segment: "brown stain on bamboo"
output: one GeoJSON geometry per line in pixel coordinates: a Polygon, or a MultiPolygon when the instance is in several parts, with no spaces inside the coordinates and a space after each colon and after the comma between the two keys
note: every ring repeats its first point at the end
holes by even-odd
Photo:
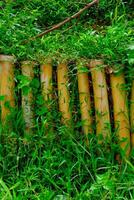
{"type": "MultiPolygon", "coordinates": [[[[130,152],[130,128],[128,112],[127,100],[127,96],[126,92],[123,88],[123,87],[125,84],[125,78],[123,74],[117,75],[113,73],[111,73],[110,76],[110,80],[112,92],[113,102],[114,120],[114,124],[117,136],[118,136],[121,149],[122,149],[125,156],[128,157],[130,152]],[[125,141],[122,140],[126,139],[125,140],[125,141]]],[[[117,160],[120,160],[119,156],[118,158],[117,156],[117,160]]]]}
{"type": "Polygon", "coordinates": [[[14,89],[15,85],[14,78],[14,57],[12,56],[0,55],[0,87],[0,95],[4,96],[4,100],[0,102],[1,106],[1,119],[3,123],[5,121],[7,116],[10,112],[10,111],[4,104],[7,102],[9,102],[10,106],[13,107],[15,106],[14,89]]]}
{"type": "MultiPolygon", "coordinates": [[[[25,123],[26,131],[31,132],[32,129],[34,125],[34,117],[32,105],[33,99],[33,94],[31,90],[26,95],[22,94],[22,104],[23,116],[25,123]]],[[[35,63],[31,61],[23,61],[21,64],[22,75],[26,76],[30,82],[31,82],[34,77],[34,67],[35,63]]]]}
{"type": "Polygon", "coordinates": [[[131,145],[133,150],[134,148],[134,79],[132,82],[131,94],[131,98],[130,111],[130,115],[131,129],[131,145]]]}
{"type": "Polygon", "coordinates": [[[92,77],[93,85],[94,98],[95,108],[96,126],[96,133],[99,139],[99,143],[102,143],[104,139],[109,141],[110,137],[111,128],[110,127],[110,115],[108,99],[107,88],[106,81],[105,72],[103,67],[100,67],[103,65],[103,61],[99,60],[91,60],[90,64],[90,68],[92,77]]]}
{"type": "Polygon", "coordinates": [[[57,69],[57,73],[58,89],[59,106],[59,111],[61,112],[62,116],[62,123],[66,125],[70,122],[71,118],[71,114],[69,105],[70,99],[70,97],[69,92],[67,87],[69,82],[68,77],[68,70],[67,65],[66,63],[62,63],[58,65],[57,69]]]}
{"type": "Polygon", "coordinates": [[[89,84],[88,73],[82,72],[78,69],[77,75],[78,79],[78,84],[79,96],[80,106],[81,114],[81,118],[83,122],[83,130],[85,135],[88,135],[88,133],[92,133],[92,127],[91,129],[92,123],[92,118],[90,112],[91,114],[91,108],[90,91],[89,84]]]}

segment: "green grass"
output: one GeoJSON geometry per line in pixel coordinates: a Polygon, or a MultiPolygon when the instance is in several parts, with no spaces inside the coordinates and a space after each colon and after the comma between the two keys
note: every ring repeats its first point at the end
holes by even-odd
{"type": "MultiPolygon", "coordinates": [[[[25,200],[29,199],[48,200],[71,200],[69,199],[78,200],[94,200],[98,199],[105,200],[114,200],[123,199],[134,200],[134,152],[132,152],[128,161],[124,159],[121,165],[115,159],[116,153],[122,153],[117,143],[116,132],[112,131],[112,141],[109,145],[106,140],[102,146],[98,144],[95,134],[89,134],[89,145],[85,145],[85,138],[82,131],[82,123],[80,119],[80,110],[77,84],[76,67],[74,63],[69,65],[69,73],[70,83],[69,87],[71,95],[70,107],[73,112],[73,118],[71,127],[66,127],[60,123],[61,116],[58,111],[58,98],[56,93],[54,100],[49,102],[51,105],[51,114],[49,111],[44,104],[44,103],[41,93],[41,87],[38,79],[40,71],[37,65],[35,69],[35,77],[30,83],[20,75],[20,71],[16,70],[17,85],[16,90],[16,100],[19,104],[16,104],[16,108],[11,110],[11,114],[8,116],[6,124],[0,124],[0,199],[3,200],[25,200]],[[34,97],[35,128],[34,126],[32,136],[25,132],[25,125],[20,107],[20,94],[20,89],[28,91],[26,90],[30,88],[33,88],[34,97]],[[50,124],[46,129],[45,126],[46,123],[50,124]]],[[[54,89],[56,92],[56,83],[54,79],[53,84],[54,89]]],[[[54,65],[54,71],[57,69],[54,65]]]]}
{"type": "Polygon", "coordinates": [[[16,200],[39,199],[37,200],[65,199],[84,200],[89,199],[93,200],[100,199],[110,200],[121,199],[134,199],[134,168],[133,164],[134,158],[132,154],[130,160],[124,160],[120,166],[115,159],[115,154],[120,151],[118,145],[111,143],[108,151],[106,145],[101,146],[97,144],[97,140],[95,135],[89,135],[89,145],[87,146],[84,141],[84,137],[81,131],[81,125],[68,128],[60,124],[57,118],[55,129],[52,133],[48,127],[47,134],[45,133],[40,120],[36,120],[36,122],[32,137],[25,134],[22,121],[22,114],[15,110],[10,117],[8,122],[8,126],[0,126],[0,180],[0,200],[6,200],[11,199],[16,200]],[[12,125],[9,129],[10,119],[12,121],[12,125]]]}

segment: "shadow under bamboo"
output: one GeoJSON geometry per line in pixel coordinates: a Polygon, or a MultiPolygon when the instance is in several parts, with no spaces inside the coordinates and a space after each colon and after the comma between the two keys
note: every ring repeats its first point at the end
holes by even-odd
{"type": "MultiPolygon", "coordinates": [[[[34,121],[33,106],[32,107],[33,99],[33,94],[31,88],[30,89],[28,92],[28,94],[23,94],[22,92],[22,106],[23,116],[25,123],[25,127],[27,132],[32,132],[32,129],[34,125],[34,121]]],[[[21,64],[22,75],[26,77],[28,80],[28,82],[31,82],[34,77],[34,67],[35,63],[31,61],[23,61],[21,64]]]]}
{"type": "Polygon", "coordinates": [[[80,106],[81,114],[81,118],[83,122],[83,130],[85,135],[88,135],[88,133],[92,133],[92,127],[91,129],[92,123],[91,110],[91,106],[90,93],[89,82],[88,73],[86,72],[81,72],[81,71],[78,66],[77,78],[78,76],[78,84],[79,96],[80,106]]]}
{"type": "MultiPolygon", "coordinates": [[[[121,74],[117,75],[113,73],[111,73],[110,76],[110,81],[112,93],[113,102],[114,120],[114,124],[117,136],[118,136],[120,146],[123,151],[124,156],[127,157],[129,156],[130,150],[130,126],[128,113],[127,96],[125,89],[123,88],[125,84],[125,79],[124,74],[121,74]]],[[[117,155],[117,160],[121,161],[120,160],[117,155]]]]}
{"type": "Polygon", "coordinates": [[[62,123],[66,125],[69,125],[69,123],[71,119],[71,114],[69,105],[70,99],[70,97],[68,89],[68,82],[69,84],[68,75],[68,70],[67,65],[68,64],[62,63],[58,65],[57,69],[57,73],[58,89],[59,106],[59,111],[61,112],[62,116],[62,123]]]}
{"type": "Polygon", "coordinates": [[[130,111],[130,115],[131,129],[131,145],[133,150],[134,148],[134,79],[132,83],[131,94],[131,98],[130,111]]]}
{"type": "Polygon", "coordinates": [[[14,78],[14,60],[15,60],[13,56],[1,55],[0,56],[0,95],[3,96],[4,99],[2,100],[0,104],[1,104],[1,119],[3,123],[6,119],[6,118],[10,112],[10,107],[14,107],[15,105],[14,89],[15,85],[14,78]],[[6,105],[5,107],[6,101],[9,105],[9,109],[6,105]]]}
{"type": "Polygon", "coordinates": [[[110,126],[110,116],[108,98],[107,89],[105,73],[103,66],[103,61],[99,60],[91,60],[90,65],[90,69],[92,78],[93,86],[94,100],[95,108],[96,126],[96,133],[98,137],[98,142],[101,143],[104,141],[104,143],[107,142],[105,143],[109,142],[110,138],[111,129],[110,126]]]}

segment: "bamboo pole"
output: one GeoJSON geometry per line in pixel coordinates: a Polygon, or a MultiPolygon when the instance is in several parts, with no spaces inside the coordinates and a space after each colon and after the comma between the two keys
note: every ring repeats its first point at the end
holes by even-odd
{"type": "Polygon", "coordinates": [[[110,139],[110,131],[111,133],[110,124],[110,118],[109,107],[107,89],[105,74],[103,66],[102,68],[103,62],[100,60],[91,60],[90,64],[90,68],[92,77],[93,86],[94,98],[95,108],[96,126],[96,133],[98,137],[99,141],[99,143],[103,143],[103,139],[108,142],[110,139]]]}
{"type": "Polygon", "coordinates": [[[133,150],[134,148],[134,79],[132,83],[131,94],[131,98],[130,111],[130,115],[131,129],[131,145],[133,150]]]}
{"type": "Polygon", "coordinates": [[[4,96],[4,100],[2,101],[1,102],[1,119],[3,123],[6,119],[6,118],[10,112],[10,107],[14,107],[15,106],[14,89],[15,85],[14,78],[14,60],[15,60],[13,56],[1,55],[0,56],[0,88],[0,95],[4,96]],[[9,109],[6,105],[5,107],[6,102],[9,103],[9,109]]]}
{"type": "Polygon", "coordinates": [[[62,115],[62,120],[63,124],[68,125],[68,124],[71,119],[71,114],[69,106],[70,98],[69,92],[67,86],[69,81],[68,80],[68,69],[66,64],[64,63],[62,63],[58,65],[57,69],[57,73],[58,89],[59,105],[59,109],[62,115]]]}
{"type": "MultiPolygon", "coordinates": [[[[34,117],[32,104],[33,100],[33,94],[31,89],[31,87],[28,93],[29,94],[23,94],[22,92],[22,105],[23,115],[25,123],[26,131],[31,132],[32,129],[34,125],[34,117]]],[[[28,81],[31,82],[34,77],[34,67],[35,63],[30,61],[23,61],[21,64],[22,75],[26,77],[27,77],[28,81]]]]}
{"type": "Polygon", "coordinates": [[[82,71],[78,68],[77,76],[78,78],[78,84],[79,96],[80,106],[81,114],[81,118],[83,122],[83,130],[85,135],[88,135],[88,133],[92,133],[92,127],[91,129],[92,124],[91,109],[90,91],[89,84],[88,73],[86,72],[80,72],[82,71]]]}
{"type": "Polygon", "coordinates": [[[46,101],[52,100],[52,65],[49,63],[41,65],[41,79],[42,93],[45,101],[46,101]]]}
{"type": "Polygon", "coordinates": [[[48,107],[48,112],[46,113],[50,113],[49,114],[47,118],[48,121],[47,122],[46,121],[44,126],[45,130],[47,130],[51,131],[51,135],[52,137],[53,130],[51,120],[52,116],[51,111],[52,93],[52,88],[53,90],[52,85],[52,64],[50,63],[45,63],[47,64],[42,64],[40,68],[41,68],[41,73],[40,77],[41,81],[42,93],[44,100],[44,105],[47,109],[48,107]]]}
{"type": "MultiPolygon", "coordinates": [[[[119,139],[120,146],[123,151],[123,154],[127,157],[129,156],[130,150],[130,128],[128,112],[127,100],[127,96],[126,92],[123,88],[123,87],[125,84],[125,78],[123,74],[117,75],[113,73],[111,73],[110,76],[111,89],[112,89],[113,104],[114,118],[115,130],[117,131],[117,135],[119,139]]],[[[118,157],[117,158],[118,160],[118,157]]]]}

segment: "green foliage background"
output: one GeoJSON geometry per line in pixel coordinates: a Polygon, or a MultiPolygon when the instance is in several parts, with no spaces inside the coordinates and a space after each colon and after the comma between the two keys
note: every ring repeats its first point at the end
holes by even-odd
{"type": "MultiPolygon", "coordinates": [[[[60,124],[60,118],[57,107],[57,95],[55,91],[55,99],[51,102],[52,106],[51,114],[44,105],[44,101],[41,95],[41,89],[39,81],[40,74],[38,64],[35,68],[36,77],[30,82],[26,77],[22,76],[17,68],[16,70],[17,98],[20,98],[20,89],[27,93],[32,87],[34,95],[35,121],[34,133],[32,137],[25,135],[24,127],[24,123],[19,105],[12,113],[4,127],[1,123],[0,126],[0,200],[22,200],[34,199],[43,200],[72,200],[101,199],[105,200],[134,199],[134,166],[128,160],[119,166],[115,159],[115,154],[119,152],[119,146],[115,143],[110,144],[111,153],[108,152],[105,146],[102,148],[97,144],[96,137],[89,135],[90,149],[85,145],[83,135],[80,134],[82,123],[80,120],[80,113],[75,111],[79,109],[76,73],[76,67],[73,61],[78,61],[82,62],[88,59],[95,58],[102,58],[105,63],[116,67],[117,72],[121,69],[125,70],[127,83],[126,88],[130,91],[131,81],[134,77],[134,40],[133,1],[117,0],[100,0],[99,5],[93,7],[85,12],[77,19],[73,20],[59,29],[33,41],[23,44],[23,42],[58,23],[77,12],[90,1],[87,0],[3,0],[0,3],[0,54],[15,55],[18,61],[27,60],[35,60],[40,63],[46,62],[49,59],[53,59],[55,68],[55,62],[66,60],[70,61],[69,70],[71,100],[70,105],[74,109],[72,126],[75,130],[69,129],[60,124]],[[54,132],[46,130],[44,130],[44,124],[48,122],[50,127],[54,125],[54,132]]],[[[112,133],[113,140],[116,133],[112,133]]],[[[133,162],[134,156],[132,155],[131,161],[133,162]]]]}
{"type": "Polygon", "coordinates": [[[65,25],[61,28],[41,38],[28,42],[28,44],[23,45],[23,41],[27,40],[31,37],[36,35],[56,24],[68,17],[77,12],[86,4],[90,1],[84,0],[71,2],[71,0],[65,1],[60,0],[56,1],[56,0],[51,1],[47,0],[43,1],[39,0],[31,1],[19,0],[15,1],[11,1],[1,1],[0,4],[1,7],[0,12],[0,53],[7,54],[12,54],[16,55],[18,59],[29,59],[29,58],[38,60],[45,57],[56,58],[60,56],[66,59],[71,59],[85,57],[83,58],[101,57],[108,62],[109,61],[122,63],[126,62],[128,58],[130,62],[132,62],[131,57],[129,52],[129,57],[127,55],[131,48],[133,29],[132,31],[133,21],[132,22],[133,14],[132,9],[133,7],[133,1],[128,2],[119,0],[114,1],[100,0],[99,5],[91,8],[85,12],[78,18],[65,25]]]}

